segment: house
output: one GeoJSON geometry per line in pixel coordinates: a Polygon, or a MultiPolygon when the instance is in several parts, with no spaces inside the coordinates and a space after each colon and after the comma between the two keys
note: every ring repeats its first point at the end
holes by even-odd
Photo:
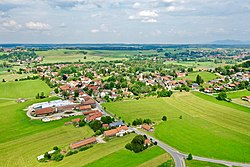
{"type": "Polygon", "coordinates": [[[91,137],[74,143],[71,143],[70,146],[71,149],[77,149],[84,146],[91,144],[96,143],[96,141],[97,141],[95,137],[91,137]]]}
{"type": "Polygon", "coordinates": [[[81,106],[78,108],[82,111],[83,110],[91,110],[92,106],[91,108],[91,105],[86,105],[85,106],[81,106]]]}
{"type": "Polygon", "coordinates": [[[144,142],[144,146],[149,146],[151,142],[150,141],[149,139],[145,139],[144,142]]]}
{"type": "Polygon", "coordinates": [[[76,122],[74,123],[80,123],[81,121],[81,119],[79,118],[74,118],[76,119],[72,119],[72,123],[76,122]]]}
{"type": "Polygon", "coordinates": [[[192,89],[197,89],[199,86],[199,84],[195,83],[192,84],[192,89]]]}
{"type": "Polygon", "coordinates": [[[244,96],[243,95],[242,100],[246,100],[246,101],[250,102],[250,96],[244,96]]]}
{"type": "Polygon", "coordinates": [[[92,108],[95,108],[96,106],[96,101],[90,97],[89,96],[85,96],[84,99],[85,101],[82,102],[82,105],[91,105],[92,108]]]}
{"type": "Polygon", "coordinates": [[[84,115],[88,115],[98,112],[98,110],[89,110],[91,111],[86,111],[82,112],[83,114],[84,115]]]}
{"type": "Polygon", "coordinates": [[[41,116],[48,115],[52,114],[56,112],[54,108],[50,107],[46,107],[48,108],[43,108],[35,109],[34,112],[36,116],[41,116]]]}
{"type": "Polygon", "coordinates": [[[112,129],[110,130],[104,131],[104,136],[106,137],[119,136],[123,136],[125,133],[130,132],[130,131],[126,125],[118,127],[116,129],[112,129]]]}
{"type": "Polygon", "coordinates": [[[89,122],[94,120],[99,119],[99,121],[102,115],[103,114],[99,111],[97,109],[95,113],[93,113],[89,114],[89,116],[85,118],[85,121],[89,122]]]}
{"type": "Polygon", "coordinates": [[[151,126],[147,124],[144,124],[140,127],[143,129],[147,131],[153,131],[153,130],[152,126],[151,126]]]}
{"type": "Polygon", "coordinates": [[[109,124],[110,127],[118,127],[123,125],[125,124],[121,121],[117,122],[114,122],[109,124]]]}
{"type": "Polygon", "coordinates": [[[214,88],[205,88],[204,91],[206,93],[212,93],[213,89],[214,88]]]}

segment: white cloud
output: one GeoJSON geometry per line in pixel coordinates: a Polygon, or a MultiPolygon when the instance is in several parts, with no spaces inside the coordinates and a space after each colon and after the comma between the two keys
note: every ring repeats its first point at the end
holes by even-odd
{"type": "Polygon", "coordinates": [[[139,11],[138,16],[143,17],[158,17],[159,16],[155,11],[145,10],[140,12],[139,11]]]}
{"type": "Polygon", "coordinates": [[[156,23],[158,21],[155,19],[144,19],[142,20],[141,21],[141,22],[148,23],[156,23]]]}
{"type": "Polygon", "coordinates": [[[133,5],[133,8],[138,8],[142,5],[138,2],[135,2],[133,5]]]}
{"type": "Polygon", "coordinates": [[[29,22],[25,24],[25,27],[31,30],[46,30],[50,29],[50,25],[45,23],[39,22],[29,22]]]}
{"type": "Polygon", "coordinates": [[[100,31],[97,29],[93,29],[92,28],[91,33],[96,33],[100,31]]]}
{"type": "Polygon", "coordinates": [[[17,29],[22,28],[20,27],[23,27],[14,20],[7,20],[3,22],[2,25],[2,26],[6,28],[17,29]]]}

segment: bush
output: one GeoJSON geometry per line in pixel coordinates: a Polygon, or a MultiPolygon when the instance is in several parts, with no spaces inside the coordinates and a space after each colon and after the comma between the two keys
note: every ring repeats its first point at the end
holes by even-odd
{"type": "Polygon", "coordinates": [[[88,149],[93,147],[93,145],[89,145],[89,146],[82,147],[78,150],[80,151],[84,151],[88,149]]]}
{"type": "Polygon", "coordinates": [[[167,117],[165,116],[163,116],[162,119],[163,121],[167,121],[167,117]]]}
{"type": "Polygon", "coordinates": [[[60,149],[56,146],[52,148],[54,149],[52,150],[56,150],[56,151],[60,149]]]}
{"type": "Polygon", "coordinates": [[[63,155],[59,153],[60,154],[57,154],[53,155],[51,159],[58,162],[62,160],[63,160],[64,156],[65,155],[63,155]]]}
{"type": "Polygon", "coordinates": [[[77,150],[71,150],[73,151],[69,151],[65,156],[69,156],[75,154],[79,153],[78,152],[77,150]]]}
{"type": "Polygon", "coordinates": [[[190,153],[187,158],[187,160],[192,160],[193,158],[191,153],[190,153]]]}

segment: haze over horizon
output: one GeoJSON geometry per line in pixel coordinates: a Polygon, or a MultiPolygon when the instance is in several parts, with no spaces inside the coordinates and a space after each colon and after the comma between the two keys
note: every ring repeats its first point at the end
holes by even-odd
{"type": "Polygon", "coordinates": [[[0,43],[142,43],[140,44],[149,43],[177,44],[188,43],[209,43],[213,41],[224,39],[239,40],[246,41],[250,39],[250,4],[245,0],[230,0],[226,1],[220,0],[148,0],[146,3],[142,0],[45,0],[41,1],[37,0],[0,0],[0,43]]]}

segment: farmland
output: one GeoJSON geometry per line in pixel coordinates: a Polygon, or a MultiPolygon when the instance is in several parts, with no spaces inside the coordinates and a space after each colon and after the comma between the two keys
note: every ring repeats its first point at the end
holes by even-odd
{"type": "Polygon", "coordinates": [[[19,79],[26,78],[28,76],[34,76],[31,74],[20,74],[12,73],[14,74],[3,73],[5,74],[1,74],[0,77],[0,81],[4,80],[3,79],[8,82],[11,81],[15,81],[15,79],[19,79]]]}
{"type": "Polygon", "coordinates": [[[155,129],[154,136],[183,152],[190,153],[197,155],[214,158],[234,161],[249,162],[250,153],[249,149],[250,143],[250,135],[249,133],[250,127],[248,123],[250,116],[248,112],[247,113],[248,108],[233,104],[225,102],[218,103],[215,98],[197,93],[198,97],[190,93],[176,93],[170,98],[150,98],[137,101],[136,100],[103,104],[111,112],[128,122],[132,122],[136,118],[149,118],[158,123],[155,129]],[[169,118],[167,122],[162,122],[160,121],[163,115],[165,115],[169,118]],[[179,119],[180,115],[182,115],[183,119],[179,119]],[[205,100],[207,98],[210,100],[205,100]]]}
{"type": "Polygon", "coordinates": [[[44,92],[45,95],[48,95],[50,91],[50,89],[45,83],[40,80],[28,80],[30,81],[26,81],[10,82],[0,83],[0,97],[3,98],[33,98],[38,93],[44,92]]]}
{"type": "Polygon", "coordinates": [[[81,62],[94,61],[103,61],[120,60],[124,60],[131,56],[135,55],[136,54],[156,54],[156,51],[145,51],[141,52],[137,51],[116,51],[100,50],[102,51],[94,50],[86,50],[87,54],[85,55],[81,53],[79,53],[79,50],[73,50],[59,49],[59,50],[39,51],[35,52],[40,56],[43,56],[44,58],[43,62],[41,63],[49,63],[68,62],[77,62],[80,60],[81,62]],[[86,59],[83,58],[86,56],[86,59]]]}
{"type": "Polygon", "coordinates": [[[189,167],[227,167],[227,166],[222,164],[218,164],[214,163],[201,161],[193,160],[190,161],[186,160],[186,165],[189,167]]]}
{"type": "Polygon", "coordinates": [[[192,72],[188,74],[189,75],[180,79],[189,79],[193,81],[195,81],[198,74],[199,75],[200,75],[202,79],[206,82],[208,82],[210,80],[216,79],[218,76],[213,73],[202,71],[204,72],[192,72]]]}

